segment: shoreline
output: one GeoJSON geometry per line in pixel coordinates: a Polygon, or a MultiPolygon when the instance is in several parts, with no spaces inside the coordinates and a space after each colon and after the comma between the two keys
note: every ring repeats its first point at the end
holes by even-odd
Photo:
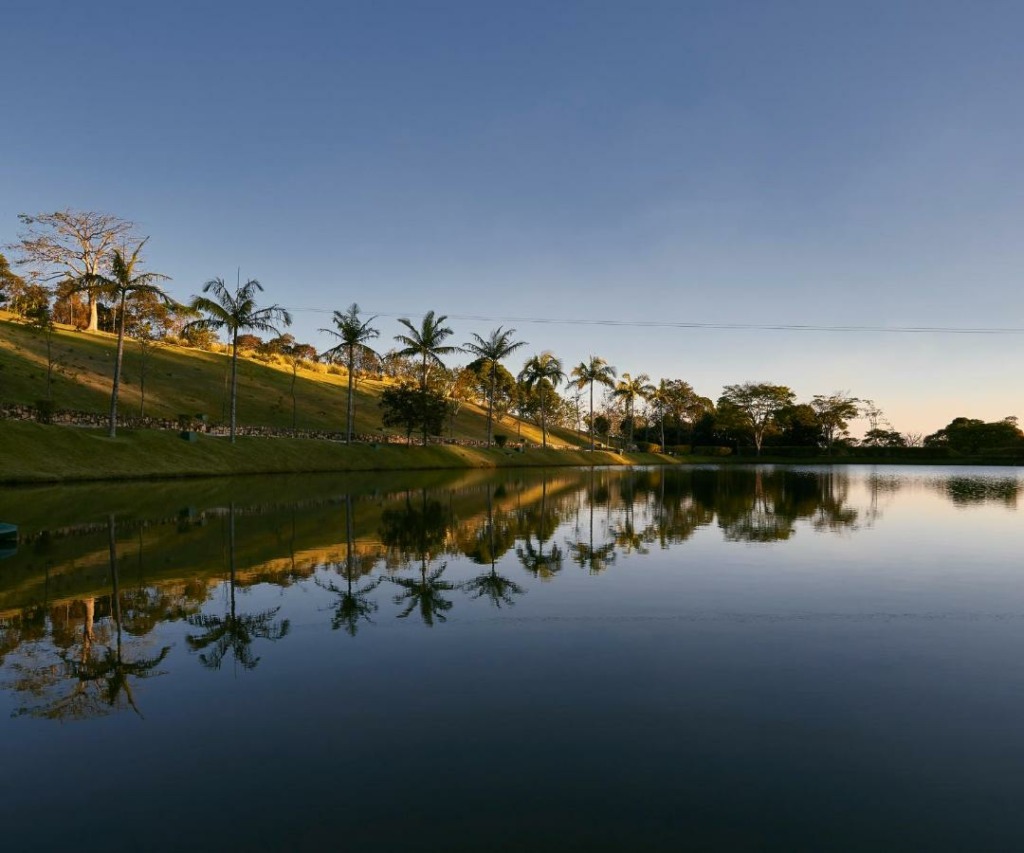
{"type": "Polygon", "coordinates": [[[957,457],[943,459],[890,456],[806,457],[801,458],[730,456],[719,457],[673,456],[657,453],[622,453],[604,450],[533,448],[519,450],[442,444],[428,446],[353,444],[298,438],[239,437],[233,446],[225,437],[201,435],[194,441],[185,441],[175,432],[151,430],[123,430],[112,440],[101,430],[4,420],[0,422],[0,484],[25,485],[174,480],[253,475],[310,474],[431,470],[564,467],[713,465],[814,465],[825,466],[876,465],[1021,467],[1022,461],[1013,458],[957,457]]]}

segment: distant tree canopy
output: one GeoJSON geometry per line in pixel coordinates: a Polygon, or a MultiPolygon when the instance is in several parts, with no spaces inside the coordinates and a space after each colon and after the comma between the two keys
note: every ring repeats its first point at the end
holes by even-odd
{"type": "Polygon", "coordinates": [[[263,339],[256,335],[250,334],[239,334],[236,342],[239,350],[254,351],[260,351],[265,345],[263,339]]]}
{"type": "Polygon", "coordinates": [[[722,423],[732,429],[745,430],[750,434],[759,456],[767,432],[776,425],[778,416],[789,406],[793,404],[795,396],[791,389],[785,386],[768,383],[748,383],[725,386],[718,404],[718,412],[722,423]]]}
{"type": "Polygon", "coordinates": [[[924,438],[924,447],[947,447],[959,453],[972,454],[998,449],[1024,447],[1024,435],[1019,428],[1015,417],[1009,417],[999,421],[986,423],[982,420],[963,417],[957,417],[945,427],[924,438]]]}
{"type": "Polygon", "coordinates": [[[487,404],[493,383],[493,409],[496,421],[501,421],[517,402],[518,387],[515,378],[503,365],[481,358],[477,358],[465,367],[463,373],[466,381],[470,383],[474,400],[483,406],[487,404]]]}
{"type": "Polygon", "coordinates": [[[25,286],[25,281],[11,270],[7,258],[0,252],[0,307],[5,307],[14,298],[18,295],[25,286]]]}

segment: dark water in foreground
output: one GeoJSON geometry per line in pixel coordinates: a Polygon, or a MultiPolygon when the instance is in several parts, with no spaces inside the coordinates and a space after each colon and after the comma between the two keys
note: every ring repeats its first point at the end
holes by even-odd
{"type": "Polygon", "coordinates": [[[1015,469],[711,468],[691,470],[507,472],[12,490],[0,493],[0,521],[20,523],[26,539],[0,563],[0,812],[4,849],[148,850],[307,849],[368,850],[1011,850],[1024,848],[1024,518],[1024,475],[1015,469]]]}

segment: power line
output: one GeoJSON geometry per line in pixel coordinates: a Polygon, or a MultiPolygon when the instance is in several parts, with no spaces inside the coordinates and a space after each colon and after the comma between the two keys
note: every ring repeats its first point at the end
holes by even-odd
{"type": "MultiPolygon", "coordinates": [[[[1024,335],[1024,327],[959,327],[937,326],[897,326],[749,323],[723,323],[641,320],[626,320],[508,316],[502,317],[465,314],[447,314],[448,319],[478,322],[521,323],[548,325],[686,329],[705,330],[851,333],[916,334],[989,335],[1024,335]]],[[[367,310],[365,314],[391,318],[414,317],[416,312],[395,313],[391,312],[376,312],[367,310]]],[[[288,310],[295,312],[334,314],[333,310],[321,308],[294,308],[288,310]]]]}

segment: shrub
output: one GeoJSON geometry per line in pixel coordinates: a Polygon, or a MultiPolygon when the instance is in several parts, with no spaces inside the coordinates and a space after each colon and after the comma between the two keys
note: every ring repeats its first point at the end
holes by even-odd
{"type": "Polygon", "coordinates": [[[342,366],[337,364],[331,363],[326,366],[326,372],[331,375],[345,375],[346,371],[342,366]]]}
{"type": "Polygon", "coordinates": [[[496,445],[500,448],[505,448],[508,438],[508,436],[504,434],[495,434],[493,438],[496,445]]]}
{"type": "Polygon", "coordinates": [[[38,422],[49,424],[51,422],[56,411],[56,406],[53,400],[47,399],[40,399],[35,402],[38,422]]]}
{"type": "Polygon", "coordinates": [[[667,446],[667,452],[668,452],[674,455],[690,455],[693,449],[691,445],[685,444],[680,445],[671,445],[667,446]]]}
{"type": "Polygon", "coordinates": [[[638,452],[649,453],[660,453],[662,449],[660,444],[641,441],[637,441],[636,443],[638,452]]]}
{"type": "Polygon", "coordinates": [[[692,448],[693,455],[701,456],[724,457],[732,454],[732,448],[720,446],[696,446],[692,448]]]}

